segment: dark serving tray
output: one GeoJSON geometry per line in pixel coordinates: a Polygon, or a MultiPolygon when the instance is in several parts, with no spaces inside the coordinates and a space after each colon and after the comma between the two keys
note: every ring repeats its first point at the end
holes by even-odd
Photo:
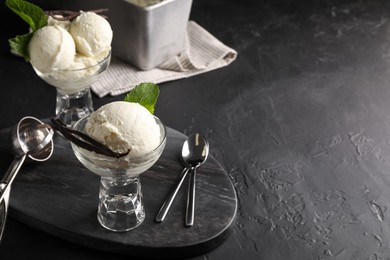
{"type": "MultiPolygon", "coordinates": [[[[237,207],[236,193],[228,175],[216,160],[210,156],[204,165],[198,169],[194,226],[189,228],[184,225],[186,204],[187,184],[187,179],[183,184],[164,222],[160,223],[155,223],[155,217],[160,207],[179,177],[183,167],[179,160],[182,144],[186,136],[168,127],[167,145],[159,161],[150,169],[141,175],[142,190],[144,197],[146,216],[145,220],[141,226],[131,231],[120,233],[109,231],[100,226],[96,217],[98,201],[99,181],[100,177],[92,173],[82,166],[73,154],[69,141],[57,134],[54,138],[54,154],[48,161],[39,163],[24,163],[12,186],[9,212],[10,216],[32,227],[55,236],[91,248],[131,256],[154,258],[176,258],[187,257],[204,253],[217,247],[228,237],[231,225],[234,221],[237,207]]],[[[13,158],[9,137],[11,129],[2,129],[0,133],[0,172],[5,172],[13,158]]]]}

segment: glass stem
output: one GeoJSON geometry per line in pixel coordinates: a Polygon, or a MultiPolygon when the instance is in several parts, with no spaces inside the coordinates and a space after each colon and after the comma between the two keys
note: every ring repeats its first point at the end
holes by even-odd
{"type": "Polygon", "coordinates": [[[93,111],[93,105],[91,91],[89,87],[81,91],[71,94],[65,94],[57,90],[56,105],[56,118],[61,120],[66,126],[72,127],[75,122],[84,117],[91,114],[93,111]]]}
{"type": "Polygon", "coordinates": [[[137,227],[144,221],[145,215],[142,192],[141,191],[141,183],[139,177],[120,179],[109,177],[101,177],[99,197],[98,215],[98,220],[102,226],[110,230],[118,232],[128,231],[137,227]]]}

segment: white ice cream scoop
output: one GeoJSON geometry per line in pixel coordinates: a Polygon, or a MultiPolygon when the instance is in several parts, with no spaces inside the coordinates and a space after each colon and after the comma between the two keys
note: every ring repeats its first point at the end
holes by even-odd
{"type": "Polygon", "coordinates": [[[73,38],[76,44],[76,48],[78,52],[88,57],[97,56],[102,53],[106,52],[111,48],[111,44],[113,36],[113,32],[111,27],[109,23],[106,19],[99,15],[93,12],[85,12],[81,11],[80,15],[73,21],[70,26],[69,31],[73,38]]]}
{"type": "Polygon", "coordinates": [[[101,107],[92,113],[85,127],[86,133],[98,141],[106,145],[114,151],[122,153],[129,151],[129,156],[136,157],[146,154],[156,148],[160,142],[160,129],[153,116],[145,107],[137,103],[122,101],[114,101],[116,102],[111,102],[101,107]]]}
{"type": "Polygon", "coordinates": [[[28,52],[32,66],[42,73],[55,70],[63,70],[68,68],[74,61],[76,50],[75,43],[71,35],[63,27],[56,25],[52,26],[45,26],[35,32],[30,41],[28,47],[28,52]]]}

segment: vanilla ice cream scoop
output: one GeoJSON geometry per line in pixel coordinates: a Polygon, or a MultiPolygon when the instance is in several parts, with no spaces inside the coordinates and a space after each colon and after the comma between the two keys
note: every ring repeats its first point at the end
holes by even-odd
{"type": "Polygon", "coordinates": [[[89,56],[95,56],[107,51],[111,48],[111,44],[113,35],[113,32],[109,23],[106,19],[99,15],[93,12],[85,12],[81,11],[79,16],[74,20],[72,22],[69,29],[70,34],[72,35],[76,44],[77,51],[84,55],[89,56]]]}
{"type": "Polygon", "coordinates": [[[161,142],[160,137],[160,128],[152,114],[144,107],[137,103],[122,101],[116,101],[107,104],[92,113],[86,124],[85,129],[86,133],[93,138],[109,147],[112,150],[116,152],[123,153],[130,151],[128,156],[135,157],[144,155],[152,151],[159,146],[161,142]]]}
{"type": "Polygon", "coordinates": [[[30,41],[28,47],[28,51],[31,64],[38,70],[43,73],[56,69],[60,70],[67,69],[74,61],[76,50],[74,41],[71,35],[62,27],[58,25],[51,26],[45,26],[35,32],[30,41]]]}

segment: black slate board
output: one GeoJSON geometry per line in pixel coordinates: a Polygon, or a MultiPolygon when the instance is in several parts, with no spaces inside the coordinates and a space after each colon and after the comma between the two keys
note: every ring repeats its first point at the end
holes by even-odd
{"type": "MultiPolygon", "coordinates": [[[[164,222],[156,223],[154,219],[160,207],[179,177],[183,167],[179,161],[182,144],[186,136],[168,127],[167,145],[159,161],[150,169],[141,175],[141,179],[146,215],[144,223],[139,227],[129,232],[117,233],[109,231],[100,226],[96,218],[100,177],[92,173],[82,166],[72,152],[69,142],[56,133],[54,140],[54,154],[48,161],[40,163],[24,163],[12,187],[9,213],[11,217],[37,229],[63,239],[88,247],[124,255],[152,258],[179,258],[201,254],[211,250],[220,245],[226,239],[230,232],[229,228],[235,219],[237,204],[236,192],[227,174],[220,165],[213,157],[209,157],[205,164],[197,170],[197,186],[194,227],[188,228],[184,226],[187,188],[187,179],[183,184],[164,222]]],[[[0,133],[0,170],[4,173],[14,156],[10,150],[9,129],[2,129],[0,133]]]]}

